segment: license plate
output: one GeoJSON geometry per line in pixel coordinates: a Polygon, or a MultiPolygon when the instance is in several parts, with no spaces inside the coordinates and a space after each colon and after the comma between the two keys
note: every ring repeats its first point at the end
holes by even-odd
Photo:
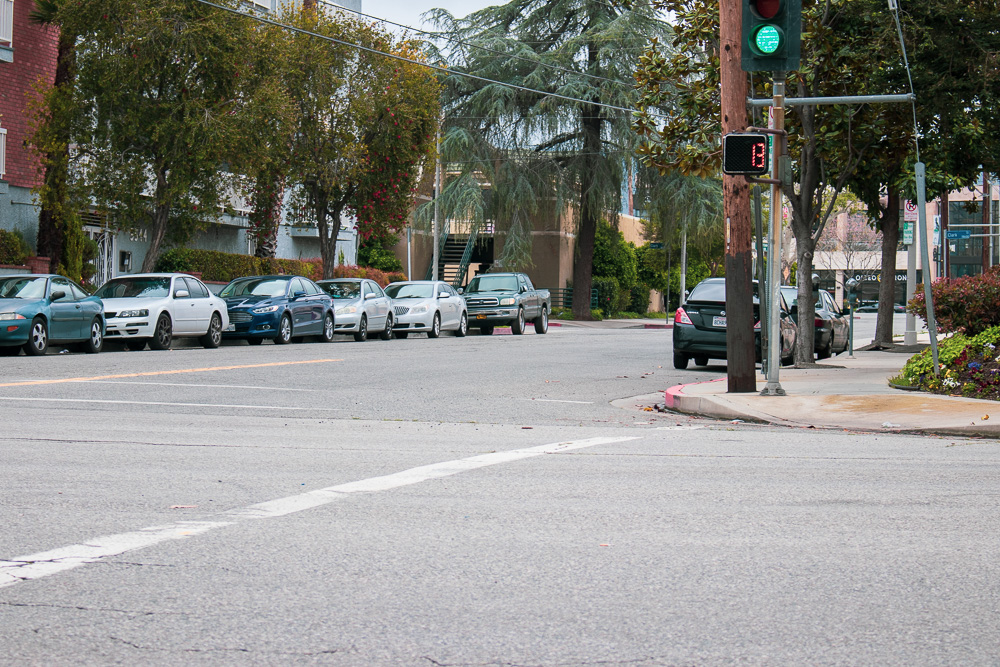
{"type": "Polygon", "coordinates": [[[236,330],[235,325],[233,324],[229,324],[224,331],[228,332],[232,332],[236,330]]]}
{"type": "Polygon", "coordinates": [[[476,319],[486,319],[487,317],[487,315],[483,314],[478,314],[476,317],[476,319]]]}
{"type": "Polygon", "coordinates": [[[714,316],[712,323],[713,327],[725,328],[727,325],[727,317],[714,316]]]}

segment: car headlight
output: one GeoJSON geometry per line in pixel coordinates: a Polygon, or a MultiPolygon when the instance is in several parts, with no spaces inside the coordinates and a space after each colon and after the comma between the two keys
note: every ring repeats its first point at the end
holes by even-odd
{"type": "Polygon", "coordinates": [[[132,310],[127,310],[119,311],[116,316],[118,318],[132,318],[147,317],[149,313],[148,309],[134,309],[132,310]]]}
{"type": "Polygon", "coordinates": [[[19,313],[12,312],[7,312],[3,313],[0,313],[0,320],[23,320],[27,318],[19,313]]]}
{"type": "Polygon", "coordinates": [[[273,305],[271,306],[266,306],[252,309],[252,312],[256,314],[270,313],[275,312],[281,307],[277,305],[273,305]]]}
{"type": "Polygon", "coordinates": [[[338,308],[335,312],[336,315],[351,314],[356,313],[358,309],[356,306],[345,306],[338,308]]]}
{"type": "Polygon", "coordinates": [[[423,314],[428,311],[428,307],[425,305],[421,305],[413,308],[409,310],[409,314],[423,314]]]}
{"type": "Polygon", "coordinates": [[[502,306],[512,306],[516,303],[514,298],[504,298],[500,300],[499,305],[502,306]]]}

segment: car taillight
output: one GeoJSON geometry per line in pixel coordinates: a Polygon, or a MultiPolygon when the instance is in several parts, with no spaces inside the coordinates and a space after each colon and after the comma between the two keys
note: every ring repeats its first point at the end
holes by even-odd
{"type": "Polygon", "coordinates": [[[816,318],[814,322],[814,326],[817,328],[822,328],[825,326],[825,322],[823,319],[817,318],[816,318]]]}
{"type": "Polygon", "coordinates": [[[682,307],[678,307],[675,312],[674,323],[693,325],[692,321],[682,307]]]}

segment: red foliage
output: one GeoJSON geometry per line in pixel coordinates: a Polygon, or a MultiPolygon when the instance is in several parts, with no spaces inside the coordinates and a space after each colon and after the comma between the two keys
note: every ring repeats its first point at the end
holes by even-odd
{"type": "MultiPolygon", "coordinates": [[[[932,297],[934,302],[935,318],[940,332],[961,332],[971,337],[991,327],[1000,325],[1000,266],[988,269],[984,274],[950,279],[939,279],[932,284],[932,297]]],[[[926,307],[923,292],[917,292],[907,306],[908,311],[926,320],[926,307]]]]}

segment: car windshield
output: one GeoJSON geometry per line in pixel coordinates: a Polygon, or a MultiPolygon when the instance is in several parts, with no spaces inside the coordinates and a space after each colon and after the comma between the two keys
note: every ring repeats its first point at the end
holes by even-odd
{"type": "Polygon", "coordinates": [[[487,276],[478,276],[471,281],[466,291],[468,293],[500,291],[514,292],[518,290],[516,276],[487,276]]]}
{"type": "Polygon", "coordinates": [[[390,285],[385,290],[386,294],[391,298],[396,299],[420,299],[433,297],[433,284],[400,284],[398,285],[390,285]]]}
{"type": "Polygon", "coordinates": [[[250,279],[238,281],[229,284],[220,292],[220,296],[225,297],[255,296],[276,297],[285,295],[290,279],[276,278],[269,278],[265,279],[250,279]]]}
{"type": "Polygon", "coordinates": [[[360,283],[356,282],[332,282],[328,283],[322,283],[320,286],[335,299],[355,299],[360,298],[360,283]]]}
{"type": "Polygon", "coordinates": [[[104,299],[136,297],[145,298],[160,298],[169,296],[171,278],[167,277],[128,277],[126,278],[117,278],[110,281],[103,286],[96,292],[96,296],[104,299]]]}
{"type": "Polygon", "coordinates": [[[39,299],[44,298],[47,278],[20,277],[15,278],[10,278],[0,281],[0,298],[35,299],[39,299]]]}

